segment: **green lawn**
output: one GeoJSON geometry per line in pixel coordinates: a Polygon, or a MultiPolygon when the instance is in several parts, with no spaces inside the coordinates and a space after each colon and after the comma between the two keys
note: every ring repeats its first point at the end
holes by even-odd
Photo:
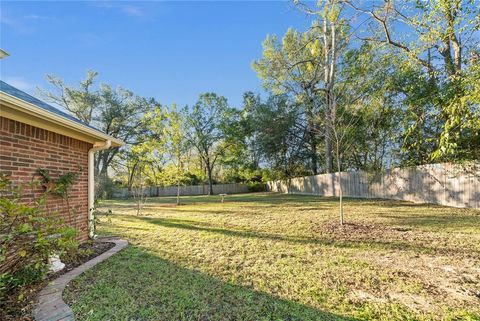
{"type": "Polygon", "coordinates": [[[108,219],[104,218],[99,233],[118,235],[129,240],[129,247],[86,273],[70,285],[64,296],[72,306],[78,320],[236,320],[240,321],[343,320],[478,320],[480,316],[480,215],[478,211],[392,201],[347,199],[345,209],[348,225],[339,228],[336,199],[317,197],[260,193],[229,196],[223,205],[217,197],[185,197],[177,208],[173,198],[150,198],[141,216],[136,216],[132,201],[107,201],[102,203],[104,208],[111,208],[114,214],[108,219]]]}

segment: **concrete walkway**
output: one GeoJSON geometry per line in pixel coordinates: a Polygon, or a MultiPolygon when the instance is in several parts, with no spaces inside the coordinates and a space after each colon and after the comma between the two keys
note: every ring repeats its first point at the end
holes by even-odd
{"type": "Polygon", "coordinates": [[[116,243],[114,247],[80,266],[52,281],[39,293],[37,306],[35,308],[33,312],[34,319],[37,321],[69,321],[74,320],[74,314],[70,307],[63,301],[62,296],[63,291],[68,283],[85,271],[91,268],[97,264],[103,261],[124,248],[128,245],[127,241],[120,239],[106,238],[101,241],[116,243]]]}

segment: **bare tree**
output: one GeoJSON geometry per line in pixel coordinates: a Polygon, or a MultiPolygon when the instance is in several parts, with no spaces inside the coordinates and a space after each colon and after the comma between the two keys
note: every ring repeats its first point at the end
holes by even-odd
{"type": "Polygon", "coordinates": [[[138,170],[133,178],[132,190],[131,191],[133,197],[135,201],[136,207],[136,215],[139,216],[141,215],[141,212],[147,200],[148,194],[147,196],[146,187],[145,174],[142,168],[144,168],[146,164],[139,164],[140,170],[138,170]]]}

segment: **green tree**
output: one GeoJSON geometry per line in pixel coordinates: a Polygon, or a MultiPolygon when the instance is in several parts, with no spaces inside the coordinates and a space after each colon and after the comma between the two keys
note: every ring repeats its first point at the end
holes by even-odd
{"type": "Polygon", "coordinates": [[[228,106],[227,99],[214,93],[207,93],[200,95],[199,99],[190,112],[187,117],[187,123],[190,129],[188,133],[188,137],[190,142],[194,147],[198,153],[206,168],[209,185],[209,195],[213,195],[213,171],[215,166],[229,145],[228,139],[229,127],[229,120],[235,113],[233,109],[228,106]]]}
{"type": "Polygon", "coordinates": [[[305,144],[305,132],[298,129],[297,120],[297,107],[295,102],[290,100],[287,95],[272,95],[263,103],[259,103],[252,112],[253,126],[255,132],[256,142],[256,146],[261,157],[267,162],[274,173],[275,179],[286,179],[296,176],[304,175],[308,174],[308,170],[304,165],[304,161],[308,158],[309,152],[308,148],[305,144]]]}
{"type": "MultiPolygon", "coordinates": [[[[122,140],[131,145],[140,144],[143,136],[148,130],[147,123],[144,114],[159,105],[154,99],[147,99],[135,95],[130,91],[119,87],[115,89],[108,85],[102,83],[98,88],[94,88],[95,79],[98,73],[90,71],[78,87],[69,86],[62,80],[55,76],[50,75],[46,78],[53,87],[53,91],[41,90],[41,94],[49,101],[59,105],[84,122],[114,137],[122,140]]],[[[102,178],[106,177],[108,168],[119,152],[119,148],[112,148],[95,153],[95,173],[102,178]]]]}
{"type": "Polygon", "coordinates": [[[478,140],[478,130],[475,126],[479,108],[478,102],[469,93],[469,81],[478,82],[478,77],[475,73],[476,63],[474,57],[478,55],[478,45],[480,21],[480,8],[474,0],[452,0],[395,2],[390,0],[382,3],[345,1],[349,6],[370,18],[376,27],[360,32],[358,36],[364,40],[388,46],[403,57],[401,68],[401,84],[397,90],[404,95],[407,114],[404,121],[405,129],[403,148],[407,156],[406,163],[417,164],[441,160],[452,160],[456,161],[474,159],[478,147],[473,143],[470,148],[464,142],[478,140]]]}
{"type": "Polygon", "coordinates": [[[402,113],[402,106],[398,103],[395,80],[396,70],[395,64],[396,56],[387,55],[374,44],[364,43],[359,47],[348,50],[343,57],[341,64],[339,79],[339,105],[352,105],[356,115],[344,115],[348,123],[352,122],[348,118],[355,117],[354,124],[348,132],[347,142],[355,142],[343,150],[344,163],[342,167],[346,168],[376,172],[390,166],[396,165],[395,158],[398,154],[401,117],[402,113]]]}
{"type": "Polygon", "coordinates": [[[322,50],[322,66],[323,81],[319,95],[322,99],[323,111],[323,119],[319,120],[323,125],[326,155],[334,153],[326,162],[327,172],[333,159],[336,165],[339,194],[339,205],[340,223],[344,224],[342,172],[351,162],[352,155],[359,154],[355,147],[364,148],[361,152],[365,158],[364,163],[368,163],[368,156],[373,154],[374,167],[378,168],[383,157],[382,152],[377,151],[378,147],[385,149],[388,144],[382,130],[390,131],[392,123],[388,122],[382,122],[379,118],[388,115],[386,111],[391,104],[389,97],[389,85],[388,78],[389,72],[385,72],[391,65],[389,60],[375,60],[376,51],[370,46],[361,46],[357,49],[350,44],[350,22],[352,17],[345,13],[345,7],[342,1],[327,0],[318,2],[316,7],[312,8],[306,4],[298,2],[299,8],[315,18],[312,28],[317,28],[322,50]],[[374,128],[369,132],[375,132],[375,135],[365,136],[365,129],[373,124],[365,124],[374,120],[374,128]],[[378,117],[374,114],[379,111],[383,112],[378,117]],[[377,108],[380,103],[383,108],[377,108]]]}
{"type": "Polygon", "coordinates": [[[222,180],[225,182],[245,183],[250,181],[260,175],[259,169],[260,165],[260,156],[259,152],[257,132],[254,127],[254,114],[256,109],[261,102],[259,96],[247,91],[243,97],[243,105],[241,109],[237,110],[233,110],[227,124],[226,128],[228,131],[226,134],[226,148],[221,159],[221,170],[222,180]]]}
{"type": "MultiPolygon", "coordinates": [[[[304,132],[309,145],[311,174],[318,174],[318,153],[317,149],[319,140],[317,126],[314,120],[322,108],[318,97],[323,78],[322,72],[323,62],[320,29],[315,26],[303,34],[290,28],[280,42],[276,35],[267,37],[263,44],[262,58],[253,62],[253,66],[266,89],[272,91],[274,95],[286,94],[291,95],[297,100],[298,114],[297,120],[299,127],[304,132]],[[300,118],[305,118],[305,122],[300,122],[300,118]]],[[[331,161],[331,149],[326,152],[325,158],[331,161]]]]}
{"type": "Polygon", "coordinates": [[[176,105],[174,104],[165,112],[165,119],[166,119],[163,136],[164,141],[165,151],[169,154],[171,162],[174,164],[177,189],[177,205],[180,204],[180,187],[184,173],[184,167],[186,160],[188,150],[190,146],[187,135],[186,112],[178,111],[176,105]]]}
{"type": "Polygon", "coordinates": [[[336,93],[335,88],[339,56],[340,58],[349,42],[348,23],[342,15],[343,6],[340,1],[333,0],[319,1],[318,6],[313,9],[303,3],[297,2],[299,9],[315,17],[310,29],[302,33],[289,29],[280,43],[275,36],[267,38],[264,43],[263,58],[254,62],[253,66],[263,81],[265,87],[276,93],[286,93],[294,96],[304,110],[306,138],[310,146],[311,169],[313,174],[317,174],[318,170],[317,166],[318,160],[317,154],[318,138],[321,134],[324,139],[324,168],[326,172],[331,172],[333,167],[333,158],[331,137],[332,117],[336,111],[336,93]]]}

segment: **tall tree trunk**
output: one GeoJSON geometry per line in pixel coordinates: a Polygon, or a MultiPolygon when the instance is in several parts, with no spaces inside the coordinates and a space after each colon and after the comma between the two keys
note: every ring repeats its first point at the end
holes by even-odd
{"type": "Polygon", "coordinates": [[[206,165],[206,166],[208,174],[209,187],[209,191],[208,195],[213,195],[213,182],[212,173],[212,169],[208,161],[206,165]]]}
{"type": "Polygon", "coordinates": [[[325,169],[326,173],[333,173],[333,155],[332,140],[333,134],[332,130],[333,126],[332,113],[332,94],[331,90],[327,90],[326,95],[325,118],[325,128],[324,132],[325,138],[324,136],[325,144],[325,169]]]}
{"type": "Polygon", "coordinates": [[[317,146],[316,127],[315,129],[314,110],[315,103],[314,99],[310,99],[310,105],[307,110],[307,136],[311,147],[310,154],[311,166],[311,170],[313,175],[318,175],[318,163],[317,146]]]}
{"type": "MultiPolygon", "coordinates": [[[[311,140],[311,164],[312,175],[317,175],[318,173],[318,161],[317,150],[316,141],[315,137],[312,137],[311,140]]],[[[315,136],[314,132],[310,134],[313,136],[315,136]]]]}
{"type": "Polygon", "coordinates": [[[325,148],[326,172],[331,174],[333,167],[332,142],[332,127],[333,123],[332,114],[335,112],[334,107],[333,92],[335,79],[336,63],[337,56],[336,45],[336,23],[328,18],[329,13],[327,12],[334,6],[334,2],[331,0],[327,0],[326,5],[326,9],[327,11],[323,23],[324,60],[324,74],[326,106],[325,107],[325,148]]]}
{"type": "Polygon", "coordinates": [[[177,195],[176,204],[179,205],[180,203],[180,181],[181,180],[177,179],[177,195]]]}
{"type": "MultiPolygon", "coordinates": [[[[332,141],[331,137],[332,135],[330,127],[330,125],[327,125],[325,129],[325,139],[324,137],[325,143],[325,169],[326,173],[330,173],[333,171],[333,167],[332,146],[332,141]]],[[[329,119],[328,122],[330,123],[329,119]]],[[[329,117],[331,116],[326,116],[329,117]]]]}
{"type": "Polygon", "coordinates": [[[131,192],[133,184],[134,177],[136,170],[136,169],[138,165],[138,161],[136,162],[135,162],[128,177],[127,186],[128,191],[131,192]]]}
{"type": "Polygon", "coordinates": [[[447,71],[450,77],[455,75],[461,71],[461,58],[462,52],[461,44],[455,33],[455,26],[457,21],[458,13],[460,6],[461,1],[446,1],[444,8],[444,16],[447,23],[446,26],[446,31],[443,42],[444,46],[440,52],[443,55],[447,71]],[[452,55],[452,48],[453,50],[453,58],[452,55]]]}

